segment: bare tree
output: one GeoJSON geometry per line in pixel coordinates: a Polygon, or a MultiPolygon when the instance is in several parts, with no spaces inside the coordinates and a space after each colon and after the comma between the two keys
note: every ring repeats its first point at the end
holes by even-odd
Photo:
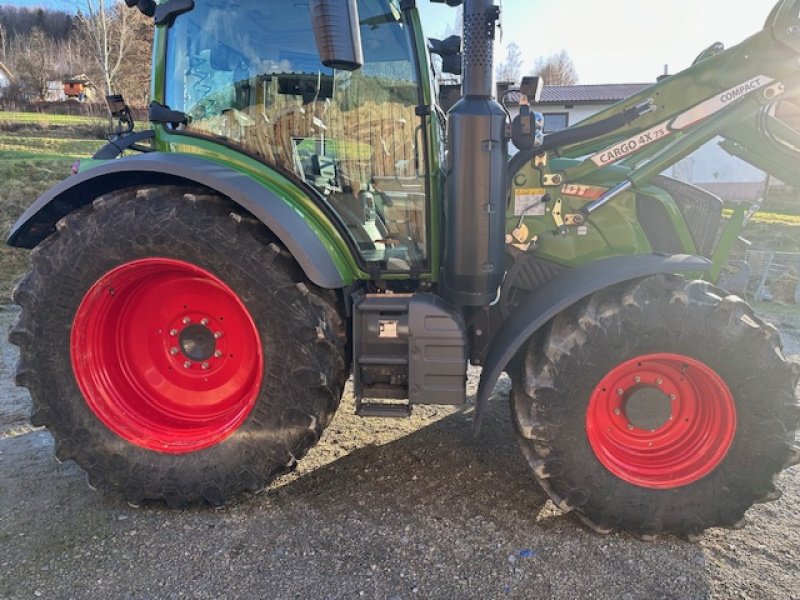
{"type": "Polygon", "coordinates": [[[500,82],[518,82],[521,74],[523,61],[522,57],[522,53],[519,47],[516,43],[512,42],[506,46],[506,56],[505,60],[497,65],[496,70],[496,79],[500,82]]]}
{"type": "Polygon", "coordinates": [[[7,58],[7,45],[8,41],[6,32],[5,28],[1,22],[0,25],[0,62],[6,62],[7,58]]]}
{"type": "Polygon", "coordinates": [[[23,92],[44,101],[47,96],[49,81],[56,79],[58,75],[56,68],[56,58],[57,53],[54,43],[48,37],[43,30],[38,27],[34,27],[26,38],[18,38],[15,43],[16,48],[11,52],[15,57],[15,66],[17,77],[23,92]]]}
{"type": "Polygon", "coordinates": [[[128,24],[132,34],[129,41],[128,50],[121,63],[117,78],[116,91],[123,94],[125,98],[131,106],[145,106],[149,100],[151,73],[151,62],[154,27],[152,18],[146,16],[136,9],[128,14],[128,24]]]}
{"type": "Polygon", "coordinates": [[[540,76],[546,85],[573,85],[577,84],[579,80],[577,72],[569,53],[565,50],[561,50],[561,52],[537,59],[532,74],[540,76]]]}
{"type": "Polygon", "coordinates": [[[118,77],[133,37],[129,10],[118,0],[79,0],[79,10],[78,20],[83,36],[88,44],[100,76],[99,84],[103,87],[106,94],[115,93],[118,77]]]}

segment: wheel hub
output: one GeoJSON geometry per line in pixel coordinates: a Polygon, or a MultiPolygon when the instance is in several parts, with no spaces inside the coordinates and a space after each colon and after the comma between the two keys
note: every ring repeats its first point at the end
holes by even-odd
{"type": "Polygon", "coordinates": [[[120,265],[100,277],[84,296],[74,318],[71,336],[71,358],[76,379],[90,410],[112,431],[129,442],[148,449],[178,454],[200,450],[222,442],[243,423],[256,403],[263,377],[263,354],[259,333],[249,312],[233,289],[211,273],[187,262],[165,258],[145,258],[120,265]]]}
{"type": "Polygon", "coordinates": [[[181,351],[186,358],[193,361],[205,361],[213,356],[216,349],[216,341],[213,333],[209,328],[204,325],[196,324],[190,324],[179,333],[179,343],[181,351]]]}
{"type": "Polygon", "coordinates": [[[604,377],[592,392],[586,415],[586,431],[589,442],[598,460],[616,476],[631,484],[654,489],[666,489],[690,484],[704,477],[717,467],[727,454],[736,430],[736,409],[730,390],[718,374],[702,362],[687,356],[672,354],[648,354],[619,364],[604,377]]]}
{"type": "Polygon", "coordinates": [[[669,396],[656,387],[646,386],[634,387],[626,396],[623,403],[625,416],[633,427],[644,430],[653,431],[667,424],[672,417],[672,409],[669,396]]]}

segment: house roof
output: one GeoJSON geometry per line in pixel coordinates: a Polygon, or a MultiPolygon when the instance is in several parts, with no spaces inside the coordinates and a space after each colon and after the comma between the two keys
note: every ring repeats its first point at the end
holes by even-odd
{"type": "Polygon", "coordinates": [[[92,86],[94,85],[92,81],[84,74],[80,74],[69,78],[65,78],[63,81],[64,84],[80,84],[92,86]]]}
{"type": "Polygon", "coordinates": [[[653,83],[628,83],[622,84],[575,85],[569,86],[544,86],[541,97],[540,103],[555,103],[559,104],[568,103],[587,103],[616,102],[627,98],[649,87],[653,83]]]}
{"type": "MultiPolygon", "coordinates": [[[[540,101],[536,104],[585,104],[614,103],[625,99],[649,87],[653,83],[625,83],[619,84],[571,85],[567,86],[543,86],[540,101]]],[[[507,97],[507,103],[516,105],[519,101],[520,93],[511,91],[507,97]]]]}

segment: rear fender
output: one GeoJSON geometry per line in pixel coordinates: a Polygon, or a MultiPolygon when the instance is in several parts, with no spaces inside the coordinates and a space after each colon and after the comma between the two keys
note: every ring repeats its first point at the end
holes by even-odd
{"type": "Polygon", "coordinates": [[[227,197],[257,218],[279,239],[297,261],[309,279],[321,288],[338,289],[353,282],[355,275],[345,267],[347,261],[325,235],[324,229],[309,216],[289,201],[249,176],[224,165],[195,156],[154,152],[105,163],[66,179],[42,195],[29,207],[12,228],[7,243],[15,247],[33,248],[53,232],[58,221],[67,214],[91,202],[96,198],[114,190],[134,186],[147,186],[163,184],[201,184],[227,197]]]}
{"type": "Polygon", "coordinates": [[[531,295],[531,301],[517,309],[504,323],[490,344],[483,367],[477,395],[474,423],[474,433],[479,432],[490,395],[501,374],[515,355],[536,332],[562,311],[593,293],[617,284],[648,276],[665,273],[705,272],[711,267],[711,262],[704,257],[685,255],[631,255],[598,260],[564,272],[549,281],[531,295]]]}

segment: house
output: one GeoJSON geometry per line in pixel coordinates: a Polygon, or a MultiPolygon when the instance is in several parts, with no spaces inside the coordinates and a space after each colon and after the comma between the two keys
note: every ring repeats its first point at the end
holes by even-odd
{"type": "Polygon", "coordinates": [[[96,99],[97,93],[96,87],[86,75],[82,74],[63,81],[63,92],[66,98],[81,101],[92,101],[96,99]]]}
{"type": "Polygon", "coordinates": [[[58,80],[52,80],[47,82],[47,88],[45,96],[45,100],[49,102],[57,102],[66,100],[66,96],[64,95],[62,82],[58,80]]]}
{"type": "MultiPolygon", "coordinates": [[[[721,138],[711,141],[668,169],[664,174],[699,186],[731,202],[752,202],[763,195],[766,173],[724,151],[719,145],[721,138]]],[[[551,133],[578,123],[613,104],[641,92],[653,83],[624,83],[616,84],[557,86],[543,86],[539,102],[530,104],[532,109],[544,115],[544,133],[551,133]]],[[[507,96],[506,104],[513,117],[518,113],[519,94],[512,91],[507,96]]],[[[498,98],[510,88],[511,84],[498,82],[498,98]]]]}
{"type": "MultiPolygon", "coordinates": [[[[542,113],[545,121],[544,126],[545,133],[550,133],[561,130],[582,120],[589,117],[615,103],[625,99],[649,87],[651,83],[632,83],[627,84],[578,85],[560,86],[543,86],[539,102],[531,105],[532,110],[542,113]]],[[[520,96],[511,92],[508,99],[509,108],[517,106],[520,96]]],[[[498,84],[498,94],[506,92],[503,87],[510,84],[498,84]]]]}
{"type": "Polygon", "coordinates": [[[0,61],[0,96],[3,96],[3,91],[11,85],[15,80],[14,76],[8,68],[0,61]]]}

